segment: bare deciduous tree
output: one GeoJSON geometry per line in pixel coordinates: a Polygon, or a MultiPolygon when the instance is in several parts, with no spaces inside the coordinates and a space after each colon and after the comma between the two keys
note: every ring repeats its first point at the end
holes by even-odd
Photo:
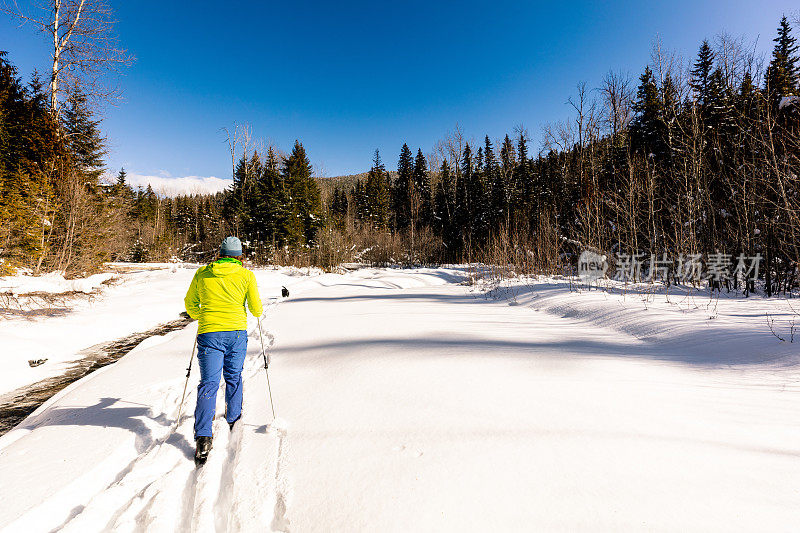
{"type": "Polygon", "coordinates": [[[613,137],[627,128],[633,116],[632,106],[633,94],[630,84],[631,82],[630,77],[620,72],[609,71],[604,78],[602,84],[598,89],[601,95],[605,108],[605,121],[609,131],[613,137]]]}
{"type": "Polygon", "coordinates": [[[30,23],[47,36],[52,45],[49,87],[51,108],[56,114],[60,113],[68,92],[76,88],[94,102],[107,101],[119,94],[118,89],[108,83],[107,74],[121,66],[128,65],[134,60],[124,49],[120,48],[114,29],[115,22],[111,9],[106,0],[40,0],[27,9],[22,9],[17,3],[6,0],[1,7],[3,11],[19,19],[23,24],[30,23]]]}
{"type": "Polygon", "coordinates": [[[667,79],[670,79],[675,86],[681,86],[683,81],[682,76],[685,69],[682,66],[682,60],[675,52],[665,49],[661,40],[660,35],[657,35],[653,42],[651,50],[651,63],[658,82],[658,86],[663,88],[667,79]]]}
{"type": "Polygon", "coordinates": [[[430,162],[435,160],[429,157],[429,166],[433,169],[438,169],[442,161],[447,161],[452,173],[453,185],[456,187],[461,178],[461,161],[463,154],[465,143],[463,132],[458,122],[453,131],[447,133],[443,139],[438,141],[434,147],[437,157],[435,158],[436,164],[430,162]]]}
{"type": "Polygon", "coordinates": [[[720,32],[715,38],[714,42],[715,58],[718,65],[721,70],[728,89],[731,93],[736,92],[744,79],[745,74],[749,73],[756,52],[755,43],[748,47],[748,44],[743,36],[735,37],[726,32],[720,32]]]}

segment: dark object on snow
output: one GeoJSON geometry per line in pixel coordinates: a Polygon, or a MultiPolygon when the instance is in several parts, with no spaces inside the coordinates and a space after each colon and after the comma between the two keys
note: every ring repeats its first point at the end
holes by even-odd
{"type": "Polygon", "coordinates": [[[44,359],[28,360],[29,367],[35,367],[39,366],[43,364],[49,359],[46,358],[42,358],[44,359]]]}
{"type": "Polygon", "coordinates": [[[182,312],[181,312],[179,316],[184,319],[189,319],[190,321],[194,321],[194,319],[192,319],[186,311],[182,312]]]}
{"type": "Polygon", "coordinates": [[[241,417],[239,418],[238,418],[232,422],[229,423],[229,427],[232,432],[233,430],[235,425],[241,417]]]}
{"type": "Polygon", "coordinates": [[[287,298],[289,297],[289,291],[285,286],[283,287],[282,288],[282,297],[287,298]]]}
{"type": "Polygon", "coordinates": [[[205,464],[209,453],[212,447],[212,437],[205,436],[201,436],[196,439],[196,445],[195,462],[196,466],[200,466],[205,464]]]}

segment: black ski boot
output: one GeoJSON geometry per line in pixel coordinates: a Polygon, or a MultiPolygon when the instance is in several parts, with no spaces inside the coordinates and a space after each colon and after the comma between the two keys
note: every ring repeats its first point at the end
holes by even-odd
{"type": "Polygon", "coordinates": [[[197,467],[204,465],[206,461],[209,453],[212,447],[212,437],[205,436],[201,436],[196,439],[196,444],[195,463],[197,467]]]}
{"type": "Polygon", "coordinates": [[[233,431],[235,424],[239,421],[241,417],[239,417],[234,421],[229,423],[230,432],[231,431],[233,431]]]}

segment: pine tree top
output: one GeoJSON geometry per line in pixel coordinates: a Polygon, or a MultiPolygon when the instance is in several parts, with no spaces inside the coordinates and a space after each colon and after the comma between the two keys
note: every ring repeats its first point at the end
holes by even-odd
{"type": "Polygon", "coordinates": [[[713,69],[715,55],[711,48],[707,39],[704,39],[700,47],[697,60],[695,62],[693,67],[690,72],[690,85],[694,90],[698,100],[702,105],[708,97],[708,92],[710,76],[713,69]]]}
{"type": "Polygon", "coordinates": [[[766,80],[769,91],[778,96],[796,95],[800,90],[798,86],[798,79],[800,75],[798,48],[796,44],[796,38],[791,35],[791,28],[785,14],[779,23],[778,34],[772,41],[776,43],[773,49],[771,62],[767,70],[766,80]]]}
{"type": "Polygon", "coordinates": [[[380,157],[379,149],[376,149],[374,153],[373,162],[373,169],[379,169],[382,173],[385,169],[380,157]]]}

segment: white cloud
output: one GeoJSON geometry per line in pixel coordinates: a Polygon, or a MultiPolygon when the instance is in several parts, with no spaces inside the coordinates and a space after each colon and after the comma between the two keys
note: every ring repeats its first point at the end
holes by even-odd
{"type": "Polygon", "coordinates": [[[146,188],[149,184],[158,195],[173,197],[182,195],[201,194],[212,194],[220,192],[232,184],[232,179],[223,179],[215,177],[188,176],[182,177],[174,177],[152,176],[133,174],[128,174],[125,181],[133,188],[141,187],[146,188]]]}

